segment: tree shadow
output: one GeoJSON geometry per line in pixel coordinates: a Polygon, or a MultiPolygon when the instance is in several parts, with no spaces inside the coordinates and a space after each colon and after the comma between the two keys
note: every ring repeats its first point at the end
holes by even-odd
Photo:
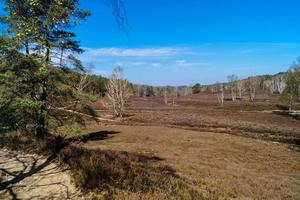
{"type": "Polygon", "coordinates": [[[18,199],[18,188],[30,188],[34,189],[39,188],[42,190],[42,188],[56,185],[56,189],[63,192],[55,192],[55,194],[49,194],[45,193],[41,194],[36,193],[29,195],[31,199],[32,198],[43,199],[48,198],[52,198],[52,196],[61,196],[61,199],[70,199],[72,195],[70,192],[68,185],[64,184],[64,182],[59,180],[55,182],[49,183],[43,181],[46,176],[50,177],[53,175],[61,173],[66,170],[55,167],[48,167],[53,161],[57,156],[55,155],[50,156],[42,162],[41,157],[35,156],[21,156],[15,152],[2,152],[0,156],[0,160],[7,160],[9,164],[5,163],[0,165],[0,175],[2,174],[3,179],[0,183],[0,199],[1,197],[1,193],[5,192],[10,198],[14,200],[18,199]],[[21,182],[27,178],[32,176],[35,175],[34,182],[29,184],[29,181],[21,182]]]}
{"type": "Polygon", "coordinates": [[[113,137],[114,133],[115,134],[121,133],[117,131],[97,131],[99,132],[95,132],[89,133],[85,135],[81,138],[81,142],[85,143],[89,141],[93,141],[109,139],[113,137]]]}
{"type": "MultiPolygon", "coordinates": [[[[68,138],[68,139],[60,137],[52,136],[42,141],[29,140],[27,141],[20,139],[19,135],[2,135],[0,139],[3,141],[0,147],[12,146],[14,150],[27,150],[31,152],[33,147],[37,153],[41,153],[47,155],[49,155],[45,161],[41,162],[40,158],[36,156],[23,156],[16,152],[2,152],[0,155],[0,160],[6,162],[0,162],[0,174],[6,176],[6,179],[0,181],[0,191],[6,191],[12,199],[18,199],[17,194],[13,189],[17,187],[23,187],[18,184],[23,181],[23,180],[36,174],[40,177],[57,174],[65,170],[60,168],[58,171],[53,168],[49,169],[45,168],[50,165],[57,157],[62,149],[63,149],[75,142],[79,142],[77,138],[68,138]],[[14,165],[19,166],[16,173],[16,169],[14,165]],[[31,145],[27,146],[27,143],[31,143],[31,145]],[[28,149],[23,149],[23,147],[28,147],[28,149]]],[[[98,132],[89,133],[82,138],[81,137],[80,142],[85,142],[98,140],[102,140],[111,138],[113,134],[120,133],[115,131],[100,131],[98,132]]],[[[63,183],[56,183],[60,185],[63,183]]],[[[39,188],[39,185],[35,186],[39,188]]]]}
{"type": "Polygon", "coordinates": [[[110,188],[117,188],[123,190],[128,190],[136,192],[145,192],[154,191],[162,189],[167,190],[178,184],[183,184],[182,180],[176,173],[175,169],[162,163],[164,159],[160,157],[122,151],[118,151],[94,149],[94,150],[82,148],[82,147],[70,146],[61,151],[59,159],[64,163],[65,163],[70,167],[75,183],[81,187],[84,191],[97,190],[98,188],[106,190],[110,188]]]}
{"type": "MultiPolygon", "coordinates": [[[[91,191],[112,191],[116,189],[141,193],[150,192],[163,191],[170,195],[180,196],[182,192],[194,195],[195,191],[189,188],[184,179],[177,175],[176,170],[162,162],[164,159],[156,156],[122,151],[116,151],[95,149],[93,150],[84,148],[76,143],[79,141],[72,138],[67,138],[53,137],[47,141],[40,141],[37,145],[42,145],[44,150],[38,150],[45,154],[45,149],[48,150],[46,154],[50,155],[46,160],[40,161],[35,157],[30,158],[30,162],[24,162],[17,153],[11,155],[19,164],[21,169],[16,172],[7,170],[12,165],[0,164],[0,171],[10,177],[0,183],[0,191],[4,190],[9,194],[12,199],[18,199],[19,193],[15,189],[23,186],[19,184],[23,180],[37,173],[41,180],[46,176],[54,173],[46,168],[54,160],[60,164],[60,167],[70,170],[75,185],[81,188],[84,192],[91,191]],[[171,188],[181,188],[176,192],[171,188]]],[[[100,131],[87,134],[80,140],[83,142],[108,139],[119,133],[115,131],[100,131]]],[[[69,187],[64,192],[65,197],[59,199],[65,199],[74,194],[69,192],[69,187]]],[[[47,187],[44,183],[40,182],[36,185],[29,185],[29,187],[47,187]]],[[[47,196],[51,198],[58,195],[50,192],[47,196]]],[[[55,183],[51,182],[50,184],[55,184],[64,188],[59,182],[55,183]]],[[[24,187],[28,187],[24,180],[24,187]]],[[[3,155],[0,153],[0,160],[3,155]]],[[[43,194],[33,194],[36,195],[45,195],[43,194]]],[[[39,200],[43,197],[37,197],[39,200]]]]}

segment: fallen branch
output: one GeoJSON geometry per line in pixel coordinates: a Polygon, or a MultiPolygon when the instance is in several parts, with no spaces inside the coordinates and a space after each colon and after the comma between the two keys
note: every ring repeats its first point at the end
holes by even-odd
{"type": "Polygon", "coordinates": [[[116,122],[116,120],[109,119],[98,117],[97,117],[87,114],[72,110],[67,109],[63,107],[62,108],[50,107],[50,109],[54,110],[58,110],[71,113],[74,114],[81,115],[79,116],[84,116],[86,117],[95,119],[101,121],[105,121],[116,122]]]}

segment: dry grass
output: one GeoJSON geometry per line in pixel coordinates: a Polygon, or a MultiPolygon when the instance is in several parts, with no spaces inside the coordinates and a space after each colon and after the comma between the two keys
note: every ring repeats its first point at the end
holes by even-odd
{"type": "MultiPolygon", "coordinates": [[[[203,94],[179,98],[175,106],[165,106],[162,98],[157,97],[139,98],[131,99],[127,114],[121,125],[104,124],[100,125],[90,121],[86,122],[85,136],[75,138],[50,137],[43,141],[38,141],[26,136],[15,134],[4,134],[0,136],[0,147],[8,147],[15,150],[27,150],[47,155],[57,154],[57,160],[62,166],[70,169],[73,182],[84,191],[87,199],[213,199],[300,199],[300,152],[298,148],[293,149],[291,145],[274,142],[275,141],[298,144],[300,136],[300,123],[296,119],[263,111],[277,108],[278,101],[277,97],[262,96],[255,103],[241,102],[236,103],[228,102],[222,107],[218,105],[215,96],[203,94]]],[[[103,109],[98,101],[93,107],[103,109]]]]}
{"type": "Polygon", "coordinates": [[[95,150],[87,149],[81,146],[85,142],[101,139],[108,139],[100,134],[106,134],[102,132],[99,134],[91,134],[84,137],[79,141],[72,138],[67,139],[57,136],[50,136],[44,140],[37,140],[26,135],[16,133],[2,134],[0,137],[0,148],[6,148],[11,150],[35,153],[51,156],[56,155],[57,157],[56,161],[63,168],[68,168],[71,174],[71,177],[76,186],[80,188],[85,194],[87,199],[181,199],[204,199],[200,192],[192,188],[193,184],[182,178],[177,175],[175,170],[167,165],[162,163],[162,158],[139,153],[130,153],[123,151],[95,150]]]}
{"type": "MultiPolygon", "coordinates": [[[[215,95],[209,94],[196,95],[178,98],[175,106],[166,106],[163,101],[162,97],[131,98],[130,105],[127,109],[127,115],[122,124],[129,125],[147,125],[170,126],[187,129],[235,134],[244,136],[288,143],[299,144],[300,139],[300,125],[299,120],[291,117],[265,111],[277,110],[279,105],[278,96],[265,96],[259,95],[258,101],[252,102],[245,101],[237,102],[225,102],[223,107],[218,105],[215,95]]],[[[102,102],[98,102],[99,107],[102,102]]],[[[97,108],[97,104],[93,105],[97,108]]],[[[106,111],[101,111],[102,114],[106,111]]]]}
{"type": "Polygon", "coordinates": [[[299,186],[300,184],[299,167],[300,161],[300,152],[295,150],[290,149],[289,145],[260,140],[226,134],[193,131],[171,128],[152,126],[125,126],[115,125],[102,127],[94,125],[94,129],[119,132],[104,140],[96,140],[85,143],[85,148],[106,150],[113,151],[125,151],[133,153],[141,153],[158,157],[163,158],[162,163],[170,165],[177,173],[181,177],[187,180],[191,187],[200,192],[203,197],[210,199],[215,198],[219,199],[238,198],[269,199],[300,199],[300,193],[299,186]]]}
{"type": "Polygon", "coordinates": [[[123,195],[127,195],[128,197],[142,197],[153,198],[162,195],[162,197],[166,197],[174,199],[203,199],[200,193],[190,188],[185,180],[176,175],[174,169],[166,165],[162,165],[160,162],[160,158],[133,153],[103,150],[88,150],[80,147],[70,146],[63,150],[59,155],[59,161],[64,164],[67,164],[70,168],[72,173],[72,177],[76,185],[95,196],[101,196],[106,199],[118,199],[118,196],[123,195]]]}

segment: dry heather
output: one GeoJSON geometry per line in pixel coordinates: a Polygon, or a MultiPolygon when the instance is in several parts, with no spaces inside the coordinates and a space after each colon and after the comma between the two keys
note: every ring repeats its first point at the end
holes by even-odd
{"type": "MultiPolygon", "coordinates": [[[[37,153],[49,156],[47,160],[48,164],[55,162],[60,165],[61,169],[68,169],[74,184],[82,191],[86,199],[119,199],[123,197],[131,199],[204,199],[201,193],[192,188],[192,184],[177,175],[175,170],[167,165],[161,163],[161,158],[138,153],[130,153],[123,151],[95,150],[87,149],[80,145],[95,139],[95,134],[89,134],[79,140],[71,138],[65,139],[58,137],[49,137],[47,142],[36,141],[34,139],[21,134],[12,133],[1,135],[0,148],[7,148],[11,150],[21,150],[26,152],[37,153]]],[[[9,186],[4,184],[0,184],[7,192],[0,194],[9,196],[9,186]]],[[[35,169],[41,167],[33,165],[33,174],[40,172],[35,169]]],[[[27,194],[21,191],[20,196],[27,194]]],[[[99,133],[101,139],[106,138],[99,133]]],[[[39,158],[38,162],[42,162],[43,158],[39,158]]],[[[15,183],[11,187],[18,187],[15,183]]],[[[46,183],[51,185],[52,183],[46,183]]],[[[36,194],[42,196],[44,195],[36,194]]]]}
{"type": "MultiPolygon", "coordinates": [[[[178,98],[175,106],[165,105],[162,97],[132,98],[127,109],[127,118],[126,116],[122,124],[141,125],[154,125],[169,126],[194,130],[227,133],[244,136],[288,143],[299,144],[300,132],[300,124],[298,119],[270,112],[281,108],[278,100],[278,96],[260,96],[255,102],[241,101],[233,102],[229,101],[224,103],[224,106],[220,106],[215,95],[209,94],[196,95],[178,98]]],[[[94,105],[97,109],[101,109],[101,102],[99,102],[94,105]]],[[[101,114],[105,113],[105,110],[101,110],[101,114]]]]}
{"type": "Polygon", "coordinates": [[[98,126],[94,125],[95,130],[104,129],[106,134],[105,139],[96,139],[88,141],[84,146],[90,149],[97,149],[113,151],[126,151],[132,153],[140,153],[161,158],[160,163],[170,165],[176,172],[176,174],[188,181],[189,186],[202,194],[203,198],[214,199],[242,198],[259,199],[300,199],[300,191],[298,186],[300,183],[299,169],[300,163],[300,152],[290,148],[289,145],[227,134],[193,131],[155,126],[124,126],[120,125],[104,126],[98,126]],[[112,134],[108,134],[110,131],[119,132],[112,134]]]}

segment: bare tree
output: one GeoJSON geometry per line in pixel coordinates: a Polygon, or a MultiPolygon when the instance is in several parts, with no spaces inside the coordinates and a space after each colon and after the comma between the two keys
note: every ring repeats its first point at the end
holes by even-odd
{"type": "Polygon", "coordinates": [[[82,94],[85,88],[88,87],[89,83],[90,85],[90,80],[89,75],[92,69],[91,65],[90,67],[84,70],[83,69],[83,74],[81,75],[79,83],[77,87],[77,91],[81,94],[82,94]]]}
{"type": "Polygon", "coordinates": [[[216,83],[216,88],[217,98],[220,105],[223,106],[224,102],[224,87],[222,83],[216,83]]]}
{"type": "Polygon", "coordinates": [[[116,117],[120,117],[122,118],[124,114],[124,110],[125,104],[127,101],[130,95],[130,90],[129,85],[127,80],[122,80],[122,68],[118,65],[113,71],[111,76],[110,76],[108,84],[106,85],[107,91],[107,95],[109,102],[108,102],[116,117]]]}
{"type": "Polygon", "coordinates": [[[236,85],[238,93],[239,99],[242,100],[242,97],[244,89],[244,84],[242,79],[238,79],[236,82],[236,85]]]}
{"type": "Polygon", "coordinates": [[[231,92],[232,100],[233,101],[237,100],[236,99],[236,84],[237,86],[236,82],[238,79],[239,78],[235,75],[230,75],[229,77],[228,75],[228,80],[231,92]]]}
{"type": "Polygon", "coordinates": [[[250,77],[248,80],[248,86],[250,98],[251,101],[254,101],[256,97],[256,91],[258,84],[258,78],[256,77],[250,77]]]}
{"type": "Polygon", "coordinates": [[[178,96],[178,87],[174,87],[176,88],[172,88],[172,104],[174,107],[175,103],[175,102],[178,96]]]}
{"type": "Polygon", "coordinates": [[[184,91],[183,96],[187,96],[192,94],[192,86],[186,86],[184,89],[184,91]]]}
{"type": "Polygon", "coordinates": [[[167,87],[165,87],[163,92],[164,102],[167,106],[168,103],[168,92],[167,87]]]}
{"type": "Polygon", "coordinates": [[[283,75],[277,75],[277,76],[273,78],[273,80],[272,85],[274,89],[273,90],[278,93],[281,94],[282,94],[284,90],[286,85],[285,80],[285,76],[283,75]]]}

